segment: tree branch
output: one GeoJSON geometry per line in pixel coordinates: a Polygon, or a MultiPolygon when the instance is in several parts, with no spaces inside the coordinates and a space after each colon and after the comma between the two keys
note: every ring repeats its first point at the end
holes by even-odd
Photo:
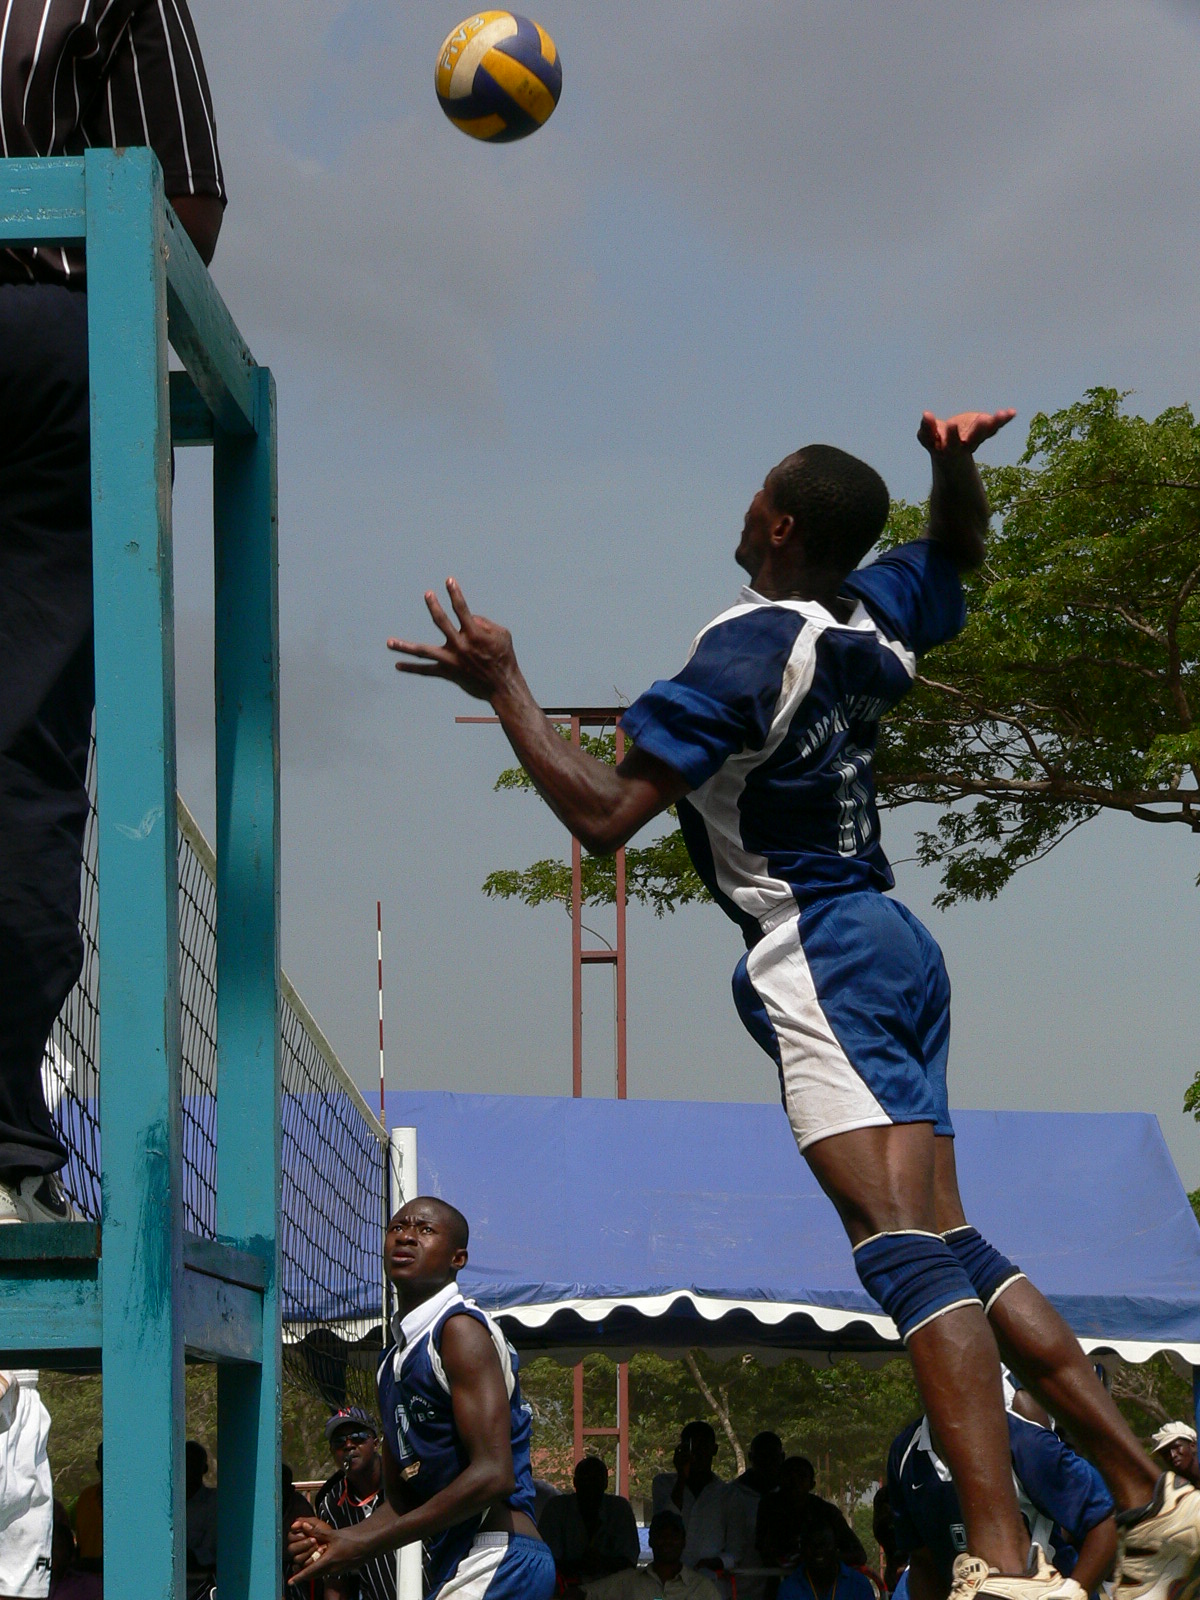
{"type": "Polygon", "coordinates": [[[712,1413],[718,1417],[723,1431],[734,1453],[738,1476],[747,1471],[744,1452],[733,1427],[725,1392],[720,1398],[707,1383],[700,1370],[695,1351],[689,1349],[685,1352],[684,1361],[693,1380],[712,1413]]]}

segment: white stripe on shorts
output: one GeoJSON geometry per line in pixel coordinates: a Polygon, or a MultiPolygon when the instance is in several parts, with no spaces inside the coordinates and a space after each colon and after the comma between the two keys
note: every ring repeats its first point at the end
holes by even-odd
{"type": "Polygon", "coordinates": [[[509,1535],[505,1533],[484,1533],[476,1536],[455,1571],[438,1590],[438,1600],[482,1600],[508,1550],[509,1535]]]}
{"type": "Polygon", "coordinates": [[[32,1597],[48,1595],[52,1536],[53,1502],[46,1441],[51,1421],[36,1387],[19,1381],[9,1385],[0,1404],[0,1595],[32,1597]]]}
{"type": "Polygon", "coordinates": [[[802,947],[797,916],[781,924],[752,948],[747,959],[747,974],[764,1005],[779,1044],[785,1110],[800,1152],[821,1139],[857,1128],[890,1125],[893,1121],[848,1059],[820,1005],[811,971],[802,947]]]}

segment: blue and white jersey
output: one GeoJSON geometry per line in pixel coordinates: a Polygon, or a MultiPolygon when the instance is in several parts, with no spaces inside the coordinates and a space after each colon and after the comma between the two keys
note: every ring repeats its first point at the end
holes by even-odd
{"type": "MultiPolygon", "coordinates": [[[[393,1320],[396,1341],[384,1353],[377,1371],[378,1404],[386,1442],[415,1501],[422,1504],[461,1475],[470,1460],[456,1429],[449,1384],[441,1359],[441,1337],[448,1319],[461,1315],[471,1316],[486,1328],[495,1346],[510,1402],[512,1456],[516,1487],[505,1503],[533,1518],[534,1492],[530,1462],[531,1411],[520,1396],[518,1356],[492,1319],[451,1284],[403,1318],[393,1320]]],[[[425,1569],[429,1593],[442,1584],[472,1544],[484,1518],[478,1515],[425,1540],[425,1569]]]]}
{"type": "Polygon", "coordinates": [[[959,633],[966,620],[957,566],[936,542],[923,540],[891,550],[846,580],[842,593],[855,607],[845,623],[812,600],[769,601],[749,588],[696,638],[686,665],[674,679],[656,682],[623,714],[622,727],[637,745],[686,777],[694,791],[677,805],[683,836],[700,877],[752,945],[806,901],[853,888],[890,889],[895,881],[879,841],[873,763],[879,717],[901,699],[913,682],[919,655],[959,633]]]}
{"type": "MultiPolygon", "coordinates": [[[[1020,1506],[1031,1533],[1063,1576],[1069,1576],[1077,1562],[1077,1543],[1115,1510],[1113,1500],[1098,1472],[1051,1431],[1007,1412],[1014,1481],[1020,1506]]],[[[888,1491],[896,1532],[898,1554],[905,1558],[922,1546],[930,1551],[948,1584],[951,1580],[953,1560],[966,1549],[966,1536],[959,1500],[948,1469],[933,1450],[926,1417],[906,1427],[893,1443],[888,1458],[888,1491]]]]}

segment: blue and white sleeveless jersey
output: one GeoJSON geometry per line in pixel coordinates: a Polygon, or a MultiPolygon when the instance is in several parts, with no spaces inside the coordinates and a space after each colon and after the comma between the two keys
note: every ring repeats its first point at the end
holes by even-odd
{"type": "Polygon", "coordinates": [[[677,805],[681,828],[697,872],[722,908],[740,925],[750,946],[811,899],[855,888],[891,889],[895,879],[880,844],[872,761],[880,716],[904,697],[915,676],[917,656],[958,634],[965,622],[963,592],[956,564],[935,541],[923,540],[891,550],[847,579],[841,593],[856,604],[846,623],[812,600],[769,601],[749,588],[697,636],[684,669],[674,679],[654,683],[624,714],[621,725],[637,745],[686,777],[694,791],[677,805]]]}
{"type": "MultiPolygon", "coordinates": [[[[471,1316],[486,1328],[494,1344],[510,1402],[512,1456],[516,1487],[505,1503],[533,1518],[535,1500],[530,1461],[531,1410],[521,1397],[518,1374],[519,1358],[494,1321],[452,1284],[392,1325],[397,1340],[385,1351],[377,1370],[378,1401],[385,1439],[415,1502],[423,1503],[447,1486],[466,1469],[470,1459],[455,1426],[449,1383],[441,1359],[441,1337],[447,1321],[458,1315],[471,1316]]],[[[485,1518],[476,1516],[425,1540],[425,1568],[428,1593],[441,1585],[469,1549],[485,1518]]]]}

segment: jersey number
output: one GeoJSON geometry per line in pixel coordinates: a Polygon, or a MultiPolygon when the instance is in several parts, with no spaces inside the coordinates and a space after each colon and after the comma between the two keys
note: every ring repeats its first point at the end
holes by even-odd
{"type": "Polygon", "coordinates": [[[864,777],[871,759],[870,753],[853,744],[847,743],[841,752],[842,760],[836,770],[838,780],[835,791],[839,812],[839,853],[843,856],[857,856],[873,842],[875,829],[869,789],[864,777]]]}

